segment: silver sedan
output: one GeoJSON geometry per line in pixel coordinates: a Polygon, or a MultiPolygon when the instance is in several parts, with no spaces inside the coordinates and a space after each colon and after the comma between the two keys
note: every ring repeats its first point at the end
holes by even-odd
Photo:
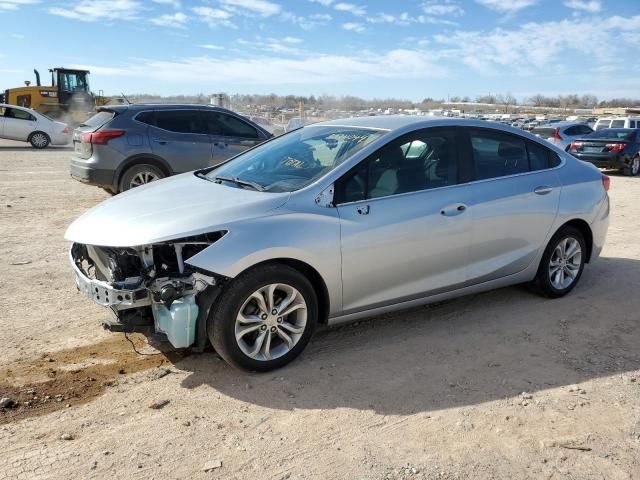
{"type": "Polygon", "coordinates": [[[104,325],[111,331],[163,333],[175,347],[202,350],[210,343],[229,364],[260,372],[282,366],[302,352],[318,324],[334,324],[514,284],[527,283],[548,298],[563,297],[577,285],[586,263],[596,261],[603,247],[609,220],[608,176],[529,133],[500,124],[469,120],[400,116],[345,119],[310,125],[265,142],[216,167],[187,173],[137,188],[109,200],[86,213],[69,227],[65,237],[72,242],[70,260],[78,288],[116,315],[104,325]]]}

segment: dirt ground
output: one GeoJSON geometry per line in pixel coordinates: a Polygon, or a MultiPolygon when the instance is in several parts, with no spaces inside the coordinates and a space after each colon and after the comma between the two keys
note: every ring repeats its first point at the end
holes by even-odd
{"type": "Polygon", "coordinates": [[[612,222],[602,259],[587,267],[579,285],[566,299],[545,300],[518,286],[319,332],[300,359],[274,374],[248,374],[231,369],[213,353],[190,356],[160,353],[135,335],[130,343],[120,334],[106,334],[99,325],[109,313],[76,292],[66,259],[65,227],[78,215],[107,197],[101,190],[75,182],[68,175],[68,150],[59,147],[37,152],[23,144],[2,141],[0,151],[0,397],[12,397],[19,406],[0,411],[0,479],[228,479],[413,479],[522,479],[526,478],[623,479],[640,478],[640,179],[612,174],[612,222]],[[148,408],[153,402],[169,401],[163,408],[148,408]]]}

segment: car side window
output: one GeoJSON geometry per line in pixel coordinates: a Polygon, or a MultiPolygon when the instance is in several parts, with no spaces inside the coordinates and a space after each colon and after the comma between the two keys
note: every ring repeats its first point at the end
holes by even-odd
{"type": "Polygon", "coordinates": [[[135,118],[137,121],[145,124],[155,126],[155,112],[153,111],[143,111],[136,115],[135,118]]]}
{"type": "Polygon", "coordinates": [[[550,168],[554,168],[560,165],[561,161],[561,160],[557,153],[552,151],[549,151],[549,160],[548,160],[550,168]]]}
{"type": "Polygon", "coordinates": [[[580,134],[580,131],[578,126],[568,127],[564,132],[565,134],[571,136],[575,136],[580,134]]]}
{"type": "Polygon", "coordinates": [[[583,125],[579,127],[580,129],[580,135],[585,135],[593,132],[593,129],[586,125],[583,125]]]}
{"type": "Polygon", "coordinates": [[[543,146],[539,144],[532,142],[527,142],[527,151],[529,162],[529,167],[530,171],[536,171],[546,169],[549,167],[549,150],[543,146]]]}
{"type": "Polygon", "coordinates": [[[611,123],[611,128],[624,128],[625,120],[613,120],[611,123]]]}
{"type": "Polygon", "coordinates": [[[334,197],[336,203],[345,203],[360,200],[378,198],[457,184],[457,156],[455,132],[450,129],[434,128],[414,132],[392,142],[362,162],[337,182],[334,197]]]}
{"type": "Polygon", "coordinates": [[[494,178],[522,173],[529,171],[529,162],[524,140],[514,136],[493,131],[485,130],[470,130],[470,137],[477,180],[494,178]]]}
{"type": "Polygon", "coordinates": [[[35,117],[28,112],[19,109],[13,108],[6,108],[4,116],[8,118],[12,118],[20,120],[35,121],[35,117]]]}
{"type": "Polygon", "coordinates": [[[177,133],[193,133],[200,134],[204,133],[200,117],[197,110],[162,110],[156,112],[155,126],[165,130],[177,133]]]}
{"type": "Polygon", "coordinates": [[[215,111],[205,111],[203,114],[204,121],[207,132],[213,135],[218,135],[236,137],[251,139],[258,139],[259,137],[257,130],[252,126],[245,122],[231,115],[215,111]]]}

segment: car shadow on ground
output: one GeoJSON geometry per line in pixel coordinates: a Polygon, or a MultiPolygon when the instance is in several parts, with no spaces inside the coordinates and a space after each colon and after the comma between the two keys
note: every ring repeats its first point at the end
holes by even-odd
{"type": "Polygon", "coordinates": [[[246,373],[231,368],[213,353],[187,357],[176,365],[190,374],[181,382],[183,387],[190,389],[208,386],[220,393],[253,404],[276,409],[312,409],[345,408],[376,411],[382,414],[405,414],[472,405],[516,396],[520,393],[573,384],[640,368],[640,329],[637,297],[621,285],[640,285],[640,261],[623,258],[603,258],[586,269],[579,285],[568,297],[555,300],[544,299],[519,286],[466,297],[433,306],[414,309],[348,326],[318,332],[301,357],[283,369],[264,374],[246,373]]]}

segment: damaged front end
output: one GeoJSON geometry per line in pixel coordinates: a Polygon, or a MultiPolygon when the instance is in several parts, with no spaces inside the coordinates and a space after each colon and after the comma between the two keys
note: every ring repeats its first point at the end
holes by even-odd
{"type": "Polygon", "coordinates": [[[206,342],[206,317],[220,285],[224,278],[188,265],[187,260],[224,236],[224,231],[194,236],[155,244],[133,247],[109,247],[74,243],[70,250],[70,260],[78,289],[99,304],[109,308],[114,314],[114,320],[103,322],[104,327],[111,331],[149,333],[155,332],[165,334],[172,345],[177,348],[186,348],[194,345],[202,351],[206,342]]]}

